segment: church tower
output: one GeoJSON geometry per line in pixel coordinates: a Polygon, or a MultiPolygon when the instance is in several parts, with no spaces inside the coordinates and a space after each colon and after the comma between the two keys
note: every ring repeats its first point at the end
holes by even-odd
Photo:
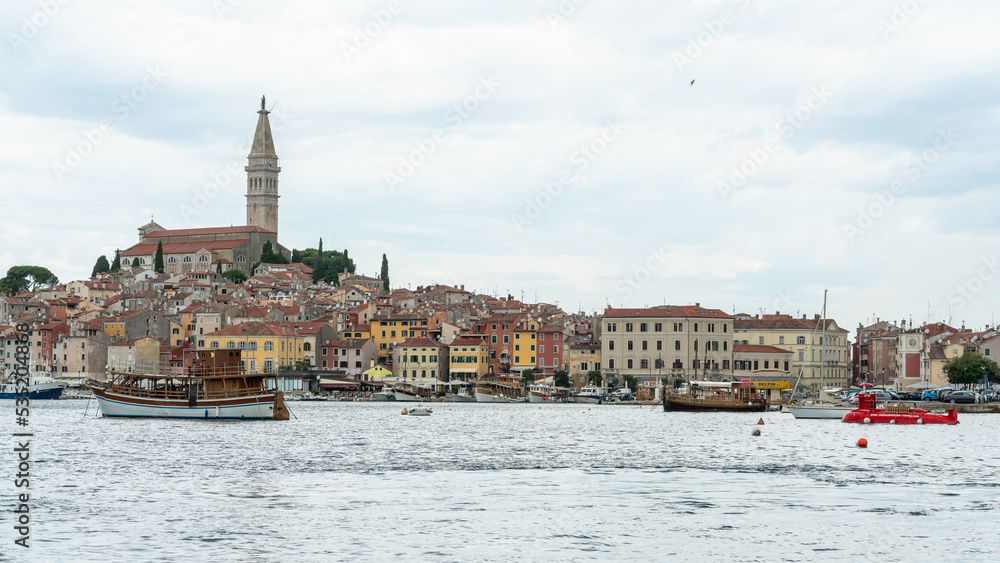
{"type": "Polygon", "coordinates": [[[268,117],[269,112],[265,108],[265,100],[262,95],[261,107],[251,149],[245,169],[248,175],[247,184],[247,226],[256,226],[276,233],[278,229],[278,175],[281,169],[274,148],[268,117]]]}

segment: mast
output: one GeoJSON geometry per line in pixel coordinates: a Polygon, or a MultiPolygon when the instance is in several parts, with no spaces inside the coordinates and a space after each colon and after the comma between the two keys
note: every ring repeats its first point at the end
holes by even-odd
{"type": "Polygon", "coordinates": [[[821,340],[820,338],[821,350],[821,356],[820,360],[821,364],[820,369],[820,378],[821,382],[820,389],[820,396],[823,392],[825,355],[824,355],[826,346],[825,335],[826,318],[827,298],[827,291],[825,288],[824,293],[824,301],[822,313],[823,318],[822,323],[821,340]]]}

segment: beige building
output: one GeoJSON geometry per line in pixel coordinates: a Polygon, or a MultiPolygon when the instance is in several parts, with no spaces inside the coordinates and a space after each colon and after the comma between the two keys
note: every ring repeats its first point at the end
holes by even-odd
{"type": "Polygon", "coordinates": [[[439,342],[424,338],[417,337],[408,339],[395,346],[393,350],[393,372],[397,381],[424,386],[433,386],[448,380],[449,356],[449,351],[448,347],[439,342]]]}
{"type": "Polygon", "coordinates": [[[571,385],[575,390],[587,385],[587,375],[589,371],[601,371],[601,344],[598,342],[587,342],[585,343],[573,344],[569,346],[569,355],[568,362],[571,385]]]}
{"type": "Polygon", "coordinates": [[[116,371],[134,371],[146,373],[159,373],[161,342],[153,337],[143,337],[138,339],[122,340],[110,343],[107,347],[107,356],[109,369],[116,371]]]}
{"type": "Polygon", "coordinates": [[[473,381],[488,373],[488,360],[489,348],[482,338],[457,338],[450,343],[449,350],[449,375],[452,380],[459,379],[466,381],[473,381]]]}
{"type": "Polygon", "coordinates": [[[822,382],[823,387],[849,387],[851,382],[850,343],[847,330],[839,327],[834,319],[826,319],[825,332],[822,318],[818,315],[807,319],[805,315],[797,318],[777,312],[773,315],[736,315],[734,323],[734,343],[776,347],[793,353],[789,363],[789,370],[793,378],[798,378],[801,370],[800,388],[812,393],[818,393],[822,382]]]}

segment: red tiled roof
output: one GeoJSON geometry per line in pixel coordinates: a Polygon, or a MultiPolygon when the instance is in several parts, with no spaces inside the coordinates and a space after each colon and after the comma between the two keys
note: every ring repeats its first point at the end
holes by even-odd
{"type": "MultiPolygon", "coordinates": [[[[239,240],[202,241],[194,242],[172,242],[163,244],[163,255],[178,254],[187,254],[194,253],[204,248],[212,252],[234,248],[246,242],[247,239],[239,240]]],[[[147,243],[143,244],[138,244],[120,253],[121,256],[143,256],[155,254],[158,244],[156,243],[147,243]]]]}
{"type": "Polygon", "coordinates": [[[147,238],[155,238],[175,236],[204,235],[225,234],[259,232],[264,233],[274,233],[274,231],[267,230],[256,226],[232,226],[230,227],[198,228],[190,229],[168,230],[153,231],[144,236],[147,238]]]}
{"type": "Polygon", "coordinates": [[[443,343],[426,338],[421,338],[409,338],[396,346],[411,347],[422,347],[427,346],[446,347],[443,343]]]}
{"type": "Polygon", "coordinates": [[[462,346],[473,346],[486,345],[485,339],[469,338],[456,338],[450,345],[451,347],[462,346]]]}
{"type": "Polygon", "coordinates": [[[282,336],[297,336],[294,330],[290,327],[285,327],[277,323],[253,321],[221,329],[205,336],[265,336],[269,335],[282,336]]]}
{"type": "Polygon", "coordinates": [[[699,305],[689,305],[685,306],[653,307],[640,309],[636,308],[626,308],[620,309],[608,308],[604,311],[603,318],[670,318],[685,317],[731,319],[734,317],[720,310],[706,308],[699,305]]]}

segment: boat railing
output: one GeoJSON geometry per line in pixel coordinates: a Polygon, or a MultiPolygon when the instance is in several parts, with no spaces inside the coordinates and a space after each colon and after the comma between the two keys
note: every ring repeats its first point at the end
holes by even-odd
{"type": "MultiPolygon", "coordinates": [[[[183,400],[189,398],[188,391],[184,388],[162,389],[137,387],[117,384],[113,384],[104,388],[111,392],[132,397],[140,397],[174,399],[183,400]]],[[[240,397],[245,397],[249,395],[265,394],[271,392],[260,386],[255,386],[230,389],[207,391],[199,389],[198,399],[220,399],[240,397]]]]}

